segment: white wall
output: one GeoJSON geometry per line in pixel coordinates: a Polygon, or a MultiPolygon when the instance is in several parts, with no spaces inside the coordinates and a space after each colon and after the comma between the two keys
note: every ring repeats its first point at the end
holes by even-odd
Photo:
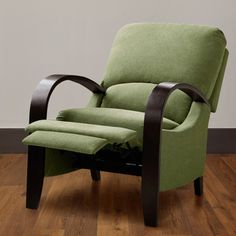
{"type": "MultiPolygon", "coordinates": [[[[102,76],[111,44],[116,31],[126,23],[137,22],[174,22],[213,25],[220,27],[224,32],[228,41],[230,56],[217,113],[211,116],[210,127],[236,127],[236,110],[234,104],[236,97],[235,89],[236,85],[235,77],[236,73],[236,16],[235,12],[236,6],[236,0],[171,0],[101,0],[97,1],[85,0],[42,0],[38,1],[30,0],[0,0],[0,107],[1,111],[0,120],[0,128],[7,127],[23,127],[27,124],[29,106],[32,93],[38,82],[47,75],[55,73],[68,73],[88,76],[99,82],[102,76]]],[[[51,118],[56,115],[57,111],[66,107],[79,107],[85,105],[90,93],[73,83],[68,82],[59,86],[52,98],[49,114],[51,118]]]]}

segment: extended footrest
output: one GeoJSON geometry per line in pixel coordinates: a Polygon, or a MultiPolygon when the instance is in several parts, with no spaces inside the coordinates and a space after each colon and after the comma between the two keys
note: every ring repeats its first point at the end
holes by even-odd
{"type": "Polygon", "coordinates": [[[124,128],[90,124],[70,122],[58,121],[46,120],[42,120],[33,123],[28,126],[26,130],[31,134],[24,139],[23,142],[24,144],[34,146],[38,146],[55,149],[77,152],[85,154],[95,154],[106,145],[109,143],[112,144],[116,143],[119,144],[125,143],[132,139],[136,137],[136,131],[124,128]]]}
{"type": "Polygon", "coordinates": [[[108,143],[109,142],[105,139],[94,137],[76,134],[50,131],[36,131],[30,135],[23,140],[23,143],[28,145],[45,147],[50,148],[69,151],[78,152],[86,154],[94,154],[108,143]]]}

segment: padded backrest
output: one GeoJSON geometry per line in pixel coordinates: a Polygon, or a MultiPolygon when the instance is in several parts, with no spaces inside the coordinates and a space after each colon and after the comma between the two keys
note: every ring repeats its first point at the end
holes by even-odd
{"type": "Polygon", "coordinates": [[[212,112],[215,112],[217,108],[220,92],[222,84],[225,71],[228,58],[229,53],[227,49],[225,49],[224,57],[222,63],[220,71],[214,87],[214,89],[209,100],[210,104],[211,104],[211,108],[212,112]]]}
{"type": "MultiPolygon", "coordinates": [[[[106,107],[114,107],[135,110],[144,111],[148,97],[155,85],[167,81],[188,83],[198,88],[209,100],[213,92],[222,65],[225,52],[226,41],[222,32],[218,29],[213,27],[192,25],[176,24],[131,24],[122,28],[118,33],[114,41],[110,55],[102,84],[107,88],[107,93],[102,102],[101,106],[106,107]]],[[[176,91],[171,97],[166,107],[164,116],[181,123],[187,115],[191,104],[191,99],[186,95],[180,91],[176,91]]]]}

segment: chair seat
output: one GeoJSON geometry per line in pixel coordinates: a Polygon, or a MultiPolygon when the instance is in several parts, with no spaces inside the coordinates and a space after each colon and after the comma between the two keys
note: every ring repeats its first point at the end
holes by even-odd
{"type": "MultiPolygon", "coordinates": [[[[30,145],[63,150],[78,152],[86,154],[94,154],[102,148],[108,143],[113,144],[115,143],[120,144],[124,144],[128,142],[138,147],[142,141],[142,137],[144,121],[144,113],[140,112],[120,109],[102,108],[82,108],[80,109],[73,109],[62,111],[58,117],[59,120],[40,120],[29,124],[26,130],[31,134],[24,139],[23,143],[30,145]]],[[[164,118],[162,127],[171,129],[177,126],[177,123],[168,119],[164,118]]]]}
{"type": "MultiPolygon", "coordinates": [[[[84,123],[92,124],[109,126],[120,127],[133,130],[137,132],[138,144],[142,144],[143,133],[144,121],[144,112],[135,111],[122,109],[110,108],[105,108],[85,107],[87,108],[71,109],[65,110],[60,112],[57,119],[61,121],[66,121],[84,123]]],[[[180,125],[176,122],[166,118],[163,118],[163,129],[172,129],[180,125]]]]}

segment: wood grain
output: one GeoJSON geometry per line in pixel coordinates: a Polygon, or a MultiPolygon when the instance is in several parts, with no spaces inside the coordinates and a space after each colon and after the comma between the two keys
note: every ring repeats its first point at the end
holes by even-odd
{"type": "Polygon", "coordinates": [[[133,236],[172,235],[236,235],[236,155],[210,155],[207,159],[204,182],[204,193],[203,197],[194,196],[193,183],[180,188],[161,193],[160,200],[160,228],[144,227],[143,220],[140,191],[141,182],[139,177],[107,173],[102,173],[100,182],[92,182],[89,170],[82,170],[59,176],[46,178],[39,210],[30,210],[25,208],[26,155],[5,155],[0,155],[0,235],[17,236],[73,236],[81,235],[92,236],[96,235],[103,236],[124,236],[129,235],[133,236]]]}

